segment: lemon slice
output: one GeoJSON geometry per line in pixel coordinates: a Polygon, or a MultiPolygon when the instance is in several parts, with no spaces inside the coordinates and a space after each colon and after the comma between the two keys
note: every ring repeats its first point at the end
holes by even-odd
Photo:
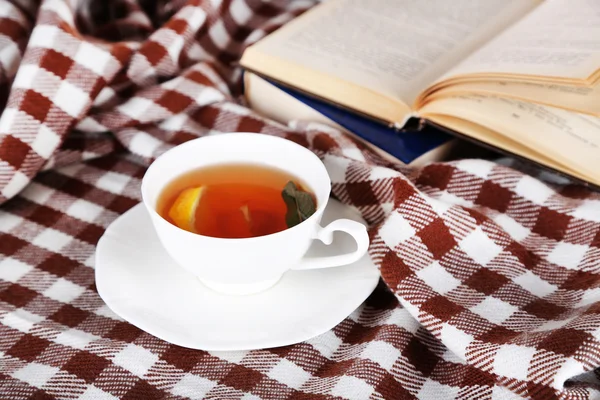
{"type": "Polygon", "coordinates": [[[195,224],[195,215],[203,193],[205,190],[205,186],[201,186],[199,187],[189,188],[182,191],[179,195],[170,209],[168,215],[179,228],[195,233],[196,233],[195,224]]]}

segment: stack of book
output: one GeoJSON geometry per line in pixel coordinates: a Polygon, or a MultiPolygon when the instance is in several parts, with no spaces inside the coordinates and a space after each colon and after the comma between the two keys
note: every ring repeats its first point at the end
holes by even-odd
{"type": "Polygon", "coordinates": [[[420,163],[444,157],[455,138],[462,138],[529,161],[595,187],[600,186],[600,25],[600,3],[586,0],[488,0],[484,2],[432,0],[425,2],[402,0],[328,0],[316,6],[246,49],[240,61],[245,71],[246,96],[251,106],[261,113],[283,122],[293,119],[312,119],[342,128],[384,154],[407,164],[420,163]]]}

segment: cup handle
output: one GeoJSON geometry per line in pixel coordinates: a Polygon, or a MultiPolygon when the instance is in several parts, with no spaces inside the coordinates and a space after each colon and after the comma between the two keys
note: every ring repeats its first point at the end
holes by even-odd
{"type": "Polygon", "coordinates": [[[365,225],[353,220],[347,219],[338,219],[323,227],[318,227],[314,238],[322,241],[324,244],[329,245],[333,242],[333,233],[336,231],[342,231],[351,235],[357,243],[357,248],[354,252],[338,255],[325,257],[305,258],[301,260],[298,264],[291,268],[293,270],[302,270],[326,268],[347,265],[357,261],[367,252],[369,245],[369,237],[365,225]]]}

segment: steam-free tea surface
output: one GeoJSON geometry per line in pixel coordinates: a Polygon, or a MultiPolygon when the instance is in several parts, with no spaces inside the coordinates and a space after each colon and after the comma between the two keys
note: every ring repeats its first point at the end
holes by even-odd
{"type": "Polygon", "coordinates": [[[307,187],[297,178],[282,170],[263,165],[251,164],[223,164],[196,169],[174,178],[163,190],[158,200],[157,211],[164,218],[183,229],[202,235],[223,238],[246,238],[266,235],[282,231],[289,227],[286,217],[288,206],[284,200],[282,193],[288,182],[294,182],[302,191],[307,191],[307,187]]]}

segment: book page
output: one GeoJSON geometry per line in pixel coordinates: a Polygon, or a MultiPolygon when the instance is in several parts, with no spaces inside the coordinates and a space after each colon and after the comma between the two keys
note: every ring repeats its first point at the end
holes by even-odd
{"type": "Polygon", "coordinates": [[[463,82],[459,82],[443,88],[424,98],[425,101],[431,101],[437,98],[456,95],[471,94],[491,94],[518,99],[564,109],[575,112],[600,117],[600,83],[587,87],[564,85],[540,82],[525,82],[516,80],[512,81],[508,80],[503,81],[477,80],[473,79],[463,82]]]}
{"type": "Polygon", "coordinates": [[[472,122],[462,119],[443,114],[436,114],[431,116],[430,120],[437,124],[483,143],[488,144],[495,148],[502,149],[517,156],[521,156],[528,160],[562,172],[574,177],[600,185],[600,182],[584,173],[573,169],[569,166],[564,164],[559,160],[547,156],[539,152],[535,149],[525,146],[519,142],[500,134],[494,130],[472,122]]]}
{"type": "Polygon", "coordinates": [[[442,78],[447,79],[454,76],[475,73],[514,74],[532,75],[549,78],[554,77],[581,81],[592,78],[600,68],[600,0],[545,0],[540,6],[478,50],[442,78]]]}
{"type": "Polygon", "coordinates": [[[595,176],[600,182],[600,172],[597,167],[600,157],[600,118],[575,113],[564,110],[491,95],[466,95],[438,99],[424,106],[421,111],[422,115],[437,114],[447,115],[473,122],[493,130],[517,142],[561,163],[590,176],[595,176]]]}
{"type": "Polygon", "coordinates": [[[487,0],[483,1],[461,0],[431,0],[427,1],[397,0],[328,0],[257,43],[252,50],[304,66],[400,100],[411,105],[417,93],[476,48],[537,5],[538,0],[487,0]]]}

